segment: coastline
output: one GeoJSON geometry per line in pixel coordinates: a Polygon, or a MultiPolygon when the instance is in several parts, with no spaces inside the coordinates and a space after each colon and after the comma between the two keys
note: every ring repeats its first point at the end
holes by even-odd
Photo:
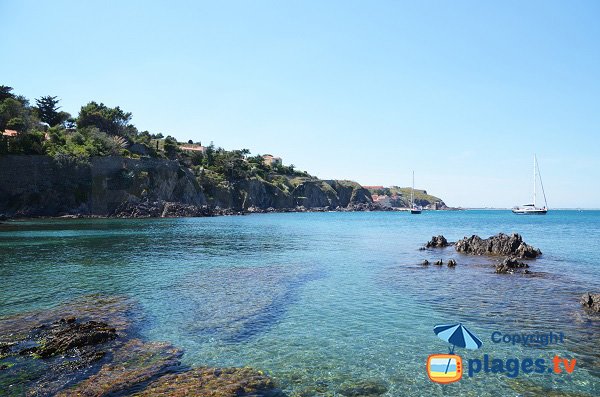
{"type": "MultiPolygon", "coordinates": [[[[370,205],[355,205],[350,207],[339,207],[335,208],[325,207],[306,208],[302,207],[290,208],[269,208],[265,209],[255,208],[250,208],[246,210],[224,209],[217,208],[213,209],[209,208],[205,208],[206,215],[188,215],[150,216],[133,216],[111,215],[77,214],[65,214],[53,216],[42,215],[38,216],[23,215],[9,216],[4,215],[0,216],[0,223],[7,221],[25,220],[80,219],[142,219],[175,218],[198,218],[228,216],[244,216],[256,214],[291,213],[355,212],[410,212],[409,208],[380,207],[372,204],[370,205]]],[[[472,209],[448,207],[443,209],[423,209],[423,212],[443,212],[466,211],[472,209]]]]}

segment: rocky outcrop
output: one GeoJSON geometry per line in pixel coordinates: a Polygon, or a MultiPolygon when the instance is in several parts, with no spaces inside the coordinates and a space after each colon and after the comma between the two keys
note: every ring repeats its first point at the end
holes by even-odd
{"type": "Polygon", "coordinates": [[[145,383],[161,375],[165,375],[168,371],[176,369],[180,364],[179,359],[184,352],[165,342],[144,342],[138,339],[133,339],[121,346],[114,354],[111,361],[103,365],[97,373],[79,383],[75,386],[58,394],[57,397],[106,397],[138,388],[145,383]]]}
{"type": "Polygon", "coordinates": [[[580,302],[585,308],[590,310],[591,311],[596,313],[600,313],[600,293],[598,294],[593,294],[589,292],[581,296],[580,302]]]}
{"type": "Polygon", "coordinates": [[[118,206],[110,216],[121,218],[136,218],[165,217],[195,217],[211,216],[216,213],[209,206],[198,206],[191,204],[187,204],[175,202],[167,202],[159,200],[140,200],[136,198],[131,198],[118,206]]]}
{"type": "MultiPolygon", "coordinates": [[[[116,329],[103,322],[92,321],[82,322],[77,322],[76,318],[71,317],[67,319],[62,319],[50,325],[49,327],[43,326],[34,332],[37,339],[43,341],[40,346],[29,350],[41,357],[46,358],[58,354],[64,354],[73,349],[79,350],[104,343],[117,338],[116,329]]],[[[98,357],[98,353],[93,355],[98,357]]]]}
{"type": "Polygon", "coordinates": [[[495,269],[495,273],[502,274],[508,274],[521,273],[528,274],[530,273],[528,264],[518,261],[515,257],[506,258],[496,265],[495,269]]]}
{"type": "Polygon", "coordinates": [[[452,259],[450,259],[449,261],[448,259],[447,266],[450,267],[456,267],[457,264],[456,260],[452,259]]]}
{"type": "Polygon", "coordinates": [[[181,365],[180,361],[183,351],[166,342],[149,342],[136,338],[134,328],[128,321],[131,305],[121,298],[92,296],[70,304],[47,310],[0,318],[0,392],[9,390],[9,395],[74,397],[147,396],[169,396],[174,397],[195,396],[231,397],[242,396],[267,397],[284,396],[271,379],[260,371],[250,368],[213,368],[209,367],[191,368],[181,365]]]}
{"type": "Polygon", "coordinates": [[[432,237],[430,241],[426,243],[425,248],[440,248],[447,247],[449,244],[446,238],[442,235],[437,235],[439,236],[432,236],[432,237]]]}
{"type": "Polygon", "coordinates": [[[146,157],[138,159],[119,157],[96,157],[85,160],[63,158],[56,160],[47,156],[0,156],[0,217],[73,216],[160,217],[203,216],[241,213],[252,207],[253,212],[274,212],[327,210],[340,210],[359,211],[380,209],[373,205],[369,191],[357,183],[349,181],[321,180],[311,177],[293,178],[282,184],[275,179],[288,177],[278,176],[273,180],[263,180],[257,177],[224,183],[196,176],[185,166],[178,161],[146,157]]]}
{"type": "Polygon", "coordinates": [[[525,243],[519,234],[514,234],[508,235],[501,233],[500,234],[484,239],[474,235],[470,237],[466,237],[456,242],[455,247],[456,251],[467,254],[480,255],[513,256],[519,258],[535,258],[543,253],[539,250],[525,243]]]}
{"type": "MultiPolygon", "coordinates": [[[[123,204],[145,201],[173,202],[200,207],[208,203],[193,174],[176,161],[151,158],[134,159],[119,157],[95,157],[86,161],[70,159],[56,159],[46,156],[14,156],[0,156],[0,213],[10,217],[53,216],[72,214],[108,216],[123,204]]],[[[160,211],[149,216],[161,216],[160,211]]]]}

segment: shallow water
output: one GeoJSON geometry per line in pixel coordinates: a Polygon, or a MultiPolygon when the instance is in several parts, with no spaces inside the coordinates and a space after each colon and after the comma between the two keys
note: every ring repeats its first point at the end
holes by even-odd
{"type": "Polygon", "coordinates": [[[90,293],[129,295],[141,304],[143,320],[140,331],[147,339],[169,341],[185,350],[185,365],[252,366],[268,371],[290,395],[333,395],[362,381],[385,386],[388,396],[411,395],[549,395],[552,390],[600,396],[600,318],[587,315],[579,306],[579,295],[589,290],[600,291],[600,266],[596,249],[600,238],[600,211],[552,211],[546,216],[516,216],[507,211],[463,211],[459,212],[426,212],[417,216],[404,213],[310,213],[266,214],[237,217],[131,220],[45,220],[10,222],[0,226],[0,315],[7,315],[54,305],[90,293]],[[544,358],[548,361],[555,355],[578,359],[574,374],[521,374],[513,379],[504,374],[480,373],[447,386],[430,382],[424,366],[429,354],[448,352],[448,345],[434,336],[433,325],[461,321],[483,341],[480,351],[456,350],[465,360],[487,354],[495,358],[544,358]],[[435,251],[418,250],[432,235],[443,234],[452,241],[474,233],[485,237],[500,232],[520,232],[528,243],[540,248],[545,255],[529,264],[535,276],[495,275],[490,258],[461,256],[451,248],[435,251]],[[538,348],[492,343],[490,336],[495,330],[503,333],[564,332],[565,344],[538,348]],[[457,259],[457,268],[419,266],[422,259],[457,259]]]}

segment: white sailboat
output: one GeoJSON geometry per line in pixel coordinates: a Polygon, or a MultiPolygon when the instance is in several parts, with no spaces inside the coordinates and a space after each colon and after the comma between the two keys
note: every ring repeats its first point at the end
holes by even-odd
{"type": "Polygon", "coordinates": [[[420,206],[415,205],[414,200],[414,172],[413,170],[413,175],[411,193],[410,212],[412,214],[421,214],[422,210],[422,207],[420,206]]]}
{"type": "Polygon", "coordinates": [[[527,215],[527,214],[534,215],[544,215],[548,212],[548,207],[540,172],[539,171],[539,167],[536,156],[534,154],[534,164],[533,187],[533,203],[529,204],[525,204],[521,206],[515,207],[511,211],[516,214],[527,215]],[[537,178],[539,177],[545,204],[541,209],[536,206],[536,194],[537,178]]]}

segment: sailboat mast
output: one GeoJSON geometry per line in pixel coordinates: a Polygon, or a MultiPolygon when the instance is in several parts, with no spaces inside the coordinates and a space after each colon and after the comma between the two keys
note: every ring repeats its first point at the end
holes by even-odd
{"type": "Polygon", "coordinates": [[[534,154],[534,165],[533,184],[533,202],[534,208],[536,205],[536,180],[537,174],[536,176],[537,168],[537,164],[536,166],[537,159],[536,161],[536,157],[534,154]]]}
{"type": "Polygon", "coordinates": [[[412,176],[412,180],[411,197],[411,209],[414,205],[414,171],[413,169],[412,176]]]}

